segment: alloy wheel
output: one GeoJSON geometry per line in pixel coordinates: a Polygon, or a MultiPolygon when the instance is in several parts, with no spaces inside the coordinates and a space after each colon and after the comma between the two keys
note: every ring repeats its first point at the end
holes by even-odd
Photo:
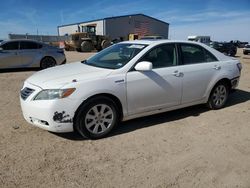
{"type": "Polygon", "coordinates": [[[85,117],[85,125],[88,131],[96,135],[103,133],[109,129],[113,122],[114,118],[114,113],[112,109],[108,105],[104,104],[99,104],[94,106],[87,112],[87,113],[85,117]]]}
{"type": "Polygon", "coordinates": [[[223,105],[225,103],[227,96],[227,90],[225,86],[223,85],[218,85],[215,89],[213,93],[212,99],[214,103],[214,105],[219,106],[223,105]]]}

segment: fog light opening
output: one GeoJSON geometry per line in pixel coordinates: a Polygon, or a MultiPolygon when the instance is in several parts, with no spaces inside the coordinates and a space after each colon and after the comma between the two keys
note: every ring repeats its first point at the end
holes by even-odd
{"type": "Polygon", "coordinates": [[[31,123],[43,125],[49,126],[49,123],[47,121],[38,119],[36,118],[30,117],[30,119],[31,123]]]}

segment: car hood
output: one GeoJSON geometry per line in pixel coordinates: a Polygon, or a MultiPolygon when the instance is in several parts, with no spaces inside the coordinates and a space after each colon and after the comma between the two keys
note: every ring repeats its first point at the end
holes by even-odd
{"type": "Polygon", "coordinates": [[[75,81],[79,82],[97,78],[100,79],[104,78],[112,72],[112,70],[108,69],[100,68],[87,65],[80,62],[76,62],[78,63],[72,63],[64,65],[62,65],[50,68],[40,71],[34,74],[26,80],[26,81],[43,89],[47,89],[58,88],[62,87],[65,85],[75,81]]]}

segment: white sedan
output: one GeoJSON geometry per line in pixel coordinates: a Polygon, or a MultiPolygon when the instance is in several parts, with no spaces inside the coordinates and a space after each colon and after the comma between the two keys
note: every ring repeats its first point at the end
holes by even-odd
{"type": "Polygon", "coordinates": [[[27,79],[24,83],[20,96],[21,106],[24,117],[27,122],[46,130],[54,132],[67,132],[78,131],[82,136],[94,139],[101,138],[107,135],[119,122],[135,118],[154,114],[198,104],[205,103],[212,109],[219,109],[225,106],[230,90],[236,88],[238,84],[242,66],[238,60],[228,57],[213,49],[200,43],[184,41],[159,40],[154,41],[139,40],[131,42],[130,41],[119,43],[108,48],[84,61],[51,68],[36,73],[27,79]]]}

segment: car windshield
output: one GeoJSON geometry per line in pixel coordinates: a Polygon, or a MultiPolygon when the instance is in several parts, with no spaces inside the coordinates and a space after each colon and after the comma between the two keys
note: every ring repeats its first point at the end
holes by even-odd
{"type": "Polygon", "coordinates": [[[82,61],[82,63],[93,66],[98,67],[112,69],[117,69],[122,67],[125,65],[134,57],[148,45],[140,44],[136,44],[122,43],[118,43],[120,44],[116,44],[102,51],[85,61],[82,61]]]}

